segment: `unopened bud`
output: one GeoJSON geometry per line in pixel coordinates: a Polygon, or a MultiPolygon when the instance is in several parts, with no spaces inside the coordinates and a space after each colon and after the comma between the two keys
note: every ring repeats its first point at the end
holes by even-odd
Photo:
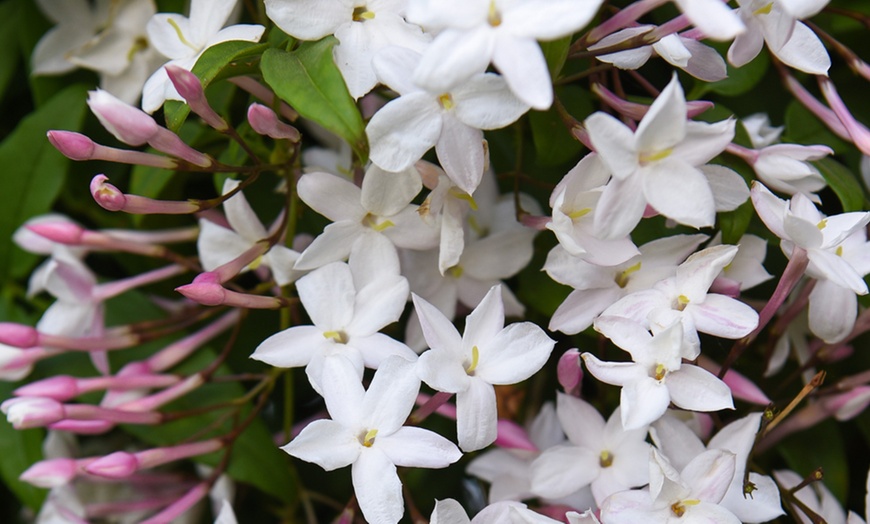
{"type": "Polygon", "coordinates": [[[188,104],[193,112],[198,115],[210,126],[219,131],[226,131],[229,127],[225,120],[217,114],[209,104],[207,99],[204,94],[202,83],[196,75],[189,71],[176,65],[167,65],[165,68],[167,75],[180,95],[188,104]]]}
{"type": "Polygon", "coordinates": [[[275,113],[269,108],[260,104],[254,103],[249,107],[247,116],[252,129],[259,134],[268,136],[274,139],[286,139],[296,143],[301,139],[299,131],[295,128],[280,121],[275,113]]]}
{"type": "Polygon", "coordinates": [[[0,343],[19,348],[25,349],[34,347],[39,344],[39,334],[37,330],[31,326],[21,324],[6,322],[0,323],[0,343]]]}
{"type": "Polygon", "coordinates": [[[503,448],[533,451],[539,451],[536,445],[530,439],[525,429],[516,423],[512,421],[500,418],[497,422],[497,437],[495,441],[495,445],[503,448]]]}
{"type": "Polygon", "coordinates": [[[81,161],[92,159],[96,145],[91,139],[82,134],[74,132],[58,130],[51,130],[47,132],[47,138],[52,145],[65,156],[72,160],[81,161]]]}
{"type": "Polygon", "coordinates": [[[38,462],[30,467],[20,475],[19,479],[32,485],[39,487],[48,489],[58,487],[67,484],[77,476],[79,471],[77,461],[70,458],[58,458],[38,462]]]}
{"type": "Polygon", "coordinates": [[[160,127],[151,116],[140,109],[125,103],[106,91],[98,89],[89,92],[88,105],[104,127],[120,141],[133,146],[141,146],[148,142],[158,131],[160,127]]]}
{"type": "Polygon", "coordinates": [[[14,395],[20,397],[41,397],[50,398],[59,401],[66,401],[78,395],[77,379],[67,375],[61,375],[52,377],[31,383],[15,390],[14,395]]]}
{"type": "Polygon", "coordinates": [[[575,395],[579,394],[579,389],[583,376],[583,372],[580,364],[579,349],[573,348],[566,351],[560,358],[557,367],[557,374],[559,383],[569,395],[575,395]]]}
{"type": "Polygon", "coordinates": [[[84,468],[88,473],[93,475],[107,478],[118,479],[126,478],[134,474],[139,468],[139,462],[135,455],[128,452],[118,451],[96,460],[88,465],[84,468]]]}
{"type": "Polygon", "coordinates": [[[176,291],[180,293],[184,296],[200,304],[208,306],[216,306],[224,303],[226,295],[226,289],[217,282],[202,281],[198,282],[194,281],[193,283],[177,287],[176,291]]]}
{"type": "Polygon", "coordinates": [[[37,397],[19,397],[6,400],[0,406],[0,411],[7,415],[7,419],[15,429],[26,429],[44,426],[65,419],[64,408],[62,404],[52,399],[37,397]]]}
{"type": "Polygon", "coordinates": [[[33,224],[26,226],[28,230],[51,241],[67,245],[76,245],[80,244],[84,232],[84,228],[72,222],[48,222],[44,223],[33,224]]]}

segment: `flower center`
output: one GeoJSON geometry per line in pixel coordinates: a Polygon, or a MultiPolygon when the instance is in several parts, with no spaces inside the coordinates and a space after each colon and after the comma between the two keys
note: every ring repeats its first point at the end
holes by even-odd
{"type": "Polygon", "coordinates": [[[696,499],[687,500],[679,501],[671,505],[671,510],[677,517],[681,517],[685,514],[686,506],[691,506],[699,504],[700,500],[696,499]]]}
{"type": "Polygon", "coordinates": [[[608,450],[604,450],[600,453],[599,460],[599,465],[603,468],[607,468],[611,466],[613,462],[614,457],[608,450]]]}
{"type": "Polygon", "coordinates": [[[375,13],[368,10],[366,6],[362,6],[354,8],[352,16],[352,20],[357,22],[361,22],[375,18],[375,13]]]}
{"type": "Polygon", "coordinates": [[[668,157],[672,154],[673,150],[670,148],[662,150],[650,152],[646,152],[640,153],[639,157],[639,161],[641,165],[645,165],[649,163],[658,161],[668,157]]]}
{"type": "Polygon", "coordinates": [[[827,223],[828,219],[826,218],[824,219],[823,219],[818,223],[816,227],[820,230],[823,230],[827,225],[827,223]]]}
{"type": "Polygon", "coordinates": [[[590,208],[585,208],[569,213],[568,216],[573,220],[580,218],[586,215],[592,211],[592,209],[590,208]]]}
{"type": "Polygon", "coordinates": [[[653,378],[658,381],[662,381],[665,377],[667,375],[668,371],[664,364],[656,364],[655,370],[653,378]]]}
{"type": "Polygon", "coordinates": [[[376,429],[372,429],[360,434],[359,440],[364,447],[370,447],[374,444],[375,440],[378,430],[376,429]]]}
{"type": "Polygon", "coordinates": [[[683,311],[688,304],[690,303],[690,299],[684,295],[680,294],[677,298],[675,308],[676,309],[680,311],[683,311]]]}
{"type": "Polygon", "coordinates": [[[464,271],[462,267],[458,265],[451,267],[447,269],[446,273],[450,275],[451,277],[455,278],[459,278],[463,275],[464,271]]]}
{"type": "Polygon", "coordinates": [[[438,102],[442,109],[446,110],[450,110],[456,106],[450,93],[443,93],[437,98],[438,102]]]}
{"type": "Polygon", "coordinates": [[[148,41],[145,37],[140,37],[135,39],[127,54],[127,60],[131,61],[138,52],[146,50],[148,47],[148,41]]]}
{"type": "Polygon", "coordinates": [[[344,344],[348,342],[349,338],[347,334],[343,331],[328,331],[323,333],[323,336],[328,339],[331,339],[337,343],[344,344]]]}
{"type": "Polygon", "coordinates": [[[178,24],[175,20],[171,18],[167,18],[167,21],[172,27],[174,29],[179,40],[182,44],[190,48],[194,51],[198,53],[201,49],[187,40],[181,30],[178,24]]]}
{"type": "Polygon", "coordinates": [[[631,274],[637,271],[641,268],[641,262],[637,262],[637,263],[629,267],[621,272],[622,273],[617,274],[614,280],[617,285],[621,288],[625,288],[630,279],[631,274]]]}
{"type": "Polygon", "coordinates": [[[835,254],[838,256],[842,257],[843,253],[843,248],[842,246],[838,246],[835,251],[835,254]]]}
{"type": "Polygon", "coordinates": [[[382,232],[390,227],[396,226],[392,221],[388,220],[379,221],[379,217],[376,216],[369,213],[363,218],[362,223],[366,226],[378,232],[382,232]]]}

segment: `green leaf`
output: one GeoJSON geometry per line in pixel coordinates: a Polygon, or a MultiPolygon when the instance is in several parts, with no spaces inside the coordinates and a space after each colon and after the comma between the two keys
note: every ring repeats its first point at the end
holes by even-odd
{"type": "Polygon", "coordinates": [[[271,48],[262,55],[261,68],[265,81],[279,97],[291,105],[300,115],[317,123],[347,141],[363,164],[368,158],[368,146],[363,122],[357,106],[348,91],[341,74],[333,60],[332,49],[337,41],[331,36],[316,42],[304,42],[293,53],[271,48]]]}
{"type": "Polygon", "coordinates": [[[19,10],[16,3],[11,1],[0,3],[0,97],[1,99],[19,65],[19,50],[18,39],[16,28],[19,22],[19,10]]]}
{"type": "Polygon", "coordinates": [[[58,94],[36,111],[21,121],[15,129],[0,145],[0,165],[4,166],[0,181],[0,281],[4,281],[10,272],[18,277],[25,274],[34,260],[33,256],[13,246],[11,235],[24,221],[36,215],[48,212],[63,186],[69,162],[46,140],[46,132],[51,129],[79,130],[83,119],[87,88],[81,85],[73,85],[58,94]]]}
{"type": "Polygon", "coordinates": [[[851,145],[847,143],[835,135],[812,113],[797,101],[793,100],[788,105],[785,116],[785,131],[782,141],[808,145],[825,145],[832,148],[836,154],[842,153],[852,149],[851,145]]]}
{"type": "Polygon", "coordinates": [[[551,77],[554,81],[558,77],[566,61],[571,42],[572,34],[555,40],[540,43],[541,48],[545,57],[551,77]]]}
{"type": "Polygon", "coordinates": [[[719,227],[722,233],[722,243],[736,245],[740,239],[746,232],[754,215],[754,209],[751,202],[747,201],[733,211],[718,213],[718,220],[719,227]]]}
{"type": "MultiPolygon", "coordinates": [[[[227,41],[208,48],[197,61],[191,71],[201,80],[204,88],[213,82],[225,78],[256,72],[256,64],[261,53],[268,48],[268,44],[260,44],[244,41],[227,41]]],[[[191,110],[187,104],[177,101],[167,101],[164,105],[164,113],[167,127],[173,131],[178,132],[191,110]]]]}
{"type": "Polygon", "coordinates": [[[841,433],[841,429],[836,421],[830,419],[790,436],[777,445],[776,448],[784,458],[789,467],[801,476],[805,477],[818,467],[822,467],[824,472],[824,484],[835,496],[842,503],[847,500],[849,479],[848,472],[848,463],[845,452],[846,447],[841,433]]]}
{"type": "MultiPolygon", "coordinates": [[[[29,467],[43,458],[42,449],[42,444],[45,435],[44,431],[35,429],[19,431],[14,429],[4,417],[0,417],[0,452],[4,460],[0,460],[0,474],[5,485],[9,487],[23,504],[37,512],[40,508],[47,492],[19,480],[19,476],[29,467]]],[[[2,383],[0,387],[0,396],[5,399],[11,397],[16,384],[2,383]]]]}
{"type": "Polygon", "coordinates": [[[844,212],[862,211],[864,209],[865,197],[862,186],[851,170],[841,164],[832,158],[824,158],[812,163],[817,167],[827,183],[837,196],[841,203],[844,212]]]}
{"type": "MultiPolygon", "coordinates": [[[[556,166],[577,158],[584,147],[569,131],[555,108],[551,107],[548,111],[529,111],[529,118],[536,155],[536,164],[548,166],[556,166]]],[[[581,120],[586,115],[592,112],[593,108],[587,92],[576,86],[568,86],[556,89],[557,96],[565,103],[568,112],[581,120]]]]}
{"type": "Polygon", "coordinates": [[[727,71],[728,77],[717,82],[707,83],[698,82],[690,95],[691,100],[697,98],[708,92],[712,92],[727,96],[736,96],[746,93],[751,90],[758,84],[768,71],[770,61],[766,52],[762,52],[754,59],[744,66],[736,68],[727,63],[727,71]]]}

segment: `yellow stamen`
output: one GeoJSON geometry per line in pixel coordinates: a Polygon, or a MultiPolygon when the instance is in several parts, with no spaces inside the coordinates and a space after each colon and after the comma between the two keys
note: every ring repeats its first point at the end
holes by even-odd
{"type": "Polygon", "coordinates": [[[684,295],[680,294],[677,298],[677,309],[681,311],[685,309],[686,305],[688,305],[690,301],[690,299],[684,295]]]}
{"type": "Polygon", "coordinates": [[[817,225],[817,227],[819,230],[823,230],[827,225],[827,217],[826,219],[822,219],[817,225]]]}
{"type": "Polygon", "coordinates": [[[463,268],[457,265],[450,268],[445,272],[454,278],[460,278],[464,272],[463,268]]]}
{"type": "Polygon", "coordinates": [[[659,381],[663,380],[667,374],[667,370],[666,367],[662,364],[658,364],[655,369],[655,373],[654,378],[659,381]]]}
{"type": "Polygon", "coordinates": [[[352,17],[353,21],[361,22],[366,20],[370,20],[375,18],[375,13],[368,10],[366,6],[356,7],[353,12],[352,17]]]}
{"type": "Polygon", "coordinates": [[[261,256],[259,256],[253,261],[248,266],[250,270],[256,270],[261,264],[263,260],[262,254],[261,256]]]}
{"type": "Polygon", "coordinates": [[[772,11],[773,3],[772,1],[764,6],[758,9],[753,12],[753,15],[757,15],[756,16],[769,14],[772,11]]]}
{"type": "Polygon", "coordinates": [[[371,447],[374,443],[378,430],[376,429],[371,429],[365,434],[363,438],[362,445],[366,447],[371,447]]]}
{"type": "Polygon", "coordinates": [[[198,52],[199,48],[194,45],[187,40],[183,34],[178,24],[175,20],[171,18],[167,18],[167,22],[172,26],[176,33],[180,41],[185,45],[189,47],[193,50],[198,52]]]}
{"type": "Polygon", "coordinates": [[[131,61],[138,52],[146,50],[148,46],[148,41],[144,37],[140,37],[135,39],[127,54],[127,61],[131,61]]]}
{"type": "Polygon", "coordinates": [[[323,336],[328,339],[331,339],[338,343],[342,344],[346,344],[348,340],[347,334],[342,331],[328,331],[323,333],[323,336]]]}
{"type": "Polygon", "coordinates": [[[696,499],[692,499],[690,500],[685,500],[674,503],[671,507],[672,512],[678,517],[682,517],[686,510],[685,506],[692,506],[700,504],[700,500],[696,499]]]}
{"type": "Polygon", "coordinates": [[[605,468],[609,467],[612,465],[614,457],[608,450],[605,450],[600,453],[599,462],[600,467],[605,468]]]}
{"type": "Polygon", "coordinates": [[[479,360],[479,351],[477,346],[472,346],[472,362],[466,370],[467,374],[472,375],[478,364],[479,360]]]}
{"type": "Polygon", "coordinates": [[[648,153],[640,153],[640,163],[645,164],[657,161],[666,158],[671,155],[673,150],[670,148],[664,150],[648,153]]]}
{"type": "Polygon", "coordinates": [[[390,220],[385,220],[382,222],[378,222],[378,218],[373,215],[369,214],[362,220],[363,224],[378,232],[381,232],[396,225],[390,220]]]}
{"type": "Polygon", "coordinates": [[[590,208],[585,208],[569,213],[568,216],[573,220],[584,216],[591,212],[593,210],[590,208]]]}
{"type": "Polygon", "coordinates": [[[489,10],[487,20],[489,24],[493,27],[498,27],[502,23],[502,19],[501,15],[496,6],[495,0],[491,0],[489,6],[489,10]]]}
{"type": "Polygon", "coordinates": [[[843,254],[843,247],[839,245],[835,251],[835,254],[838,256],[842,256],[843,254]]]}
{"type": "Polygon", "coordinates": [[[455,105],[455,104],[450,93],[442,93],[438,98],[438,102],[441,107],[446,110],[451,110],[455,105]]]}
{"type": "Polygon", "coordinates": [[[478,206],[472,195],[469,194],[457,188],[452,188],[448,191],[450,195],[460,200],[463,200],[468,202],[471,209],[475,211],[478,211],[478,206]]]}
{"type": "Polygon", "coordinates": [[[637,271],[641,268],[641,262],[637,262],[637,263],[631,266],[620,273],[615,279],[615,281],[620,288],[624,288],[627,284],[629,280],[631,274],[637,271]]]}

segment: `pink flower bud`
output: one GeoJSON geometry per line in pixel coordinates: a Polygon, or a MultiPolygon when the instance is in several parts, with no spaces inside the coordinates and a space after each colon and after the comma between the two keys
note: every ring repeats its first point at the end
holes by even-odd
{"type": "Polygon", "coordinates": [[[53,222],[33,224],[26,226],[28,230],[40,236],[55,242],[67,245],[79,245],[85,230],[79,225],[69,222],[61,222],[53,222]]]}
{"type": "Polygon", "coordinates": [[[96,460],[83,468],[89,473],[93,475],[107,478],[118,479],[126,478],[134,474],[139,468],[139,462],[135,455],[127,452],[119,451],[96,460]]]}
{"type": "Polygon", "coordinates": [[[529,438],[527,433],[523,427],[512,421],[500,418],[497,422],[497,437],[495,441],[495,445],[503,448],[527,450],[530,451],[539,451],[537,447],[529,438]]]}
{"type": "Polygon", "coordinates": [[[39,333],[35,328],[26,325],[14,323],[2,322],[0,325],[0,343],[19,348],[25,349],[34,347],[39,344],[39,333]]]}
{"type": "Polygon", "coordinates": [[[51,130],[47,132],[47,137],[51,144],[65,156],[71,160],[82,161],[92,159],[96,145],[91,139],[84,135],[79,133],[59,130],[51,130]]]}
{"type": "Polygon", "coordinates": [[[226,295],[226,289],[222,287],[219,283],[211,282],[195,282],[174,289],[189,299],[206,306],[216,306],[224,303],[226,295]]]}
{"type": "Polygon", "coordinates": [[[90,189],[93,197],[100,206],[110,211],[122,211],[137,214],[190,214],[199,210],[201,206],[191,201],[168,201],[156,200],[141,196],[124,194],[115,186],[107,182],[108,178],[101,174],[96,176],[91,180],[90,189]]]}
{"type": "Polygon", "coordinates": [[[833,400],[825,403],[827,408],[835,411],[834,417],[839,421],[844,421],[852,419],[862,413],[870,403],[870,386],[861,386],[855,388],[848,392],[835,396],[833,400]]]}
{"type": "Polygon", "coordinates": [[[108,177],[101,174],[95,176],[90,183],[90,191],[95,201],[103,208],[112,211],[118,211],[123,209],[126,204],[126,197],[117,187],[111,184],[107,183],[108,177]]]}
{"type": "Polygon", "coordinates": [[[62,402],[70,399],[79,394],[76,378],[66,375],[61,375],[52,377],[31,383],[15,390],[14,395],[21,397],[44,397],[53,399],[62,402]]]}
{"type": "Polygon", "coordinates": [[[20,475],[19,479],[32,485],[43,488],[53,488],[67,484],[77,476],[79,471],[78,465],[76,460],[69,458],[56,458],[58,459],[44,460],[36,463],[29,468],[20,475]]]}
{"type": "Polygon", "coordinates": [[[170,80],[178,92],[188,104],[193,112],[198,115],[210,126],[219,131],[224,131],[230,128],[225,120],[218,115],[209,104],[204,94],[202,83],[196,75],[189,71],[176,65],[168,65],[164,67],[170,80]]]}
{"type": "Polygon", "coordinates": [[[143,111],[118,99],[106,91],[98,89],[89,92],[88,105],[104,127],[120,141],[133,146],[141,146],[148,142],[158,131],[159,127],[152,117],[143,111]]]}
{"type": "Polygon", "coordinates": [[[6,400],[0,406],[0,411],[7,415],[7,419],[15,429],[26,429],[44,426],[65,419],[64,408],[62,404],[52,399],[37,397],[19,397],[6,400]]]}
{"type": "Polygon", "coordinates": [[[296,143],[300,140],[300,132],[295,128],[278,120],[277,115],[269,108],[260,104],[254,103],[249,107],[247,116],[252,129],[259,134],[268,136],[274,139],[286,139],[296,143]]]}
{"type": "Polygon", "coordinates": [[[573,348],[568,350],[560,357],[557,368],[557,372],[558,380],[560,384],[568,394],[579,394],[579,389],[583,376],[582,366],[580,366],[579,349],[573,348]]]}
{"type": "Polygon", "coordinates": [[[104,420],[64,420],[48,425],[49,429],[84,435],[97,435],[106,433],[114,427],[114,423],[104,420]]]}

